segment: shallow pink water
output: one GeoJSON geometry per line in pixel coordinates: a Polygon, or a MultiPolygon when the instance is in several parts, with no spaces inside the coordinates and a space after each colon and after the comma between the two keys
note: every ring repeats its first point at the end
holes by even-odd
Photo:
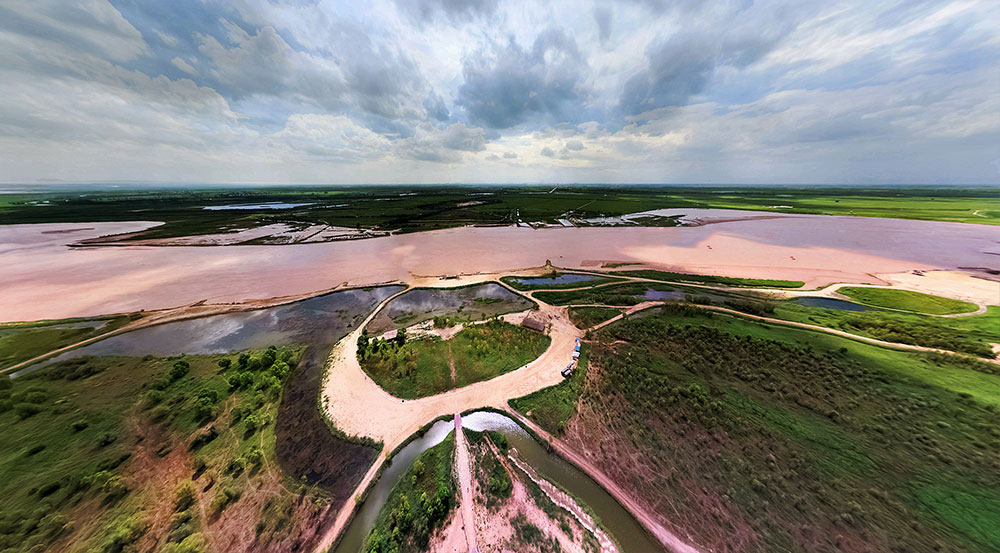
{"type": "Polygon", "coordinates": [[[344,284],[367,284],[425,276],[507,271],[544,265],[546,260],[563,267],[598,266],[601,261],[637,261],[669,268],[735,276],[799,279],[815,286],[834,281],[873,282],[872,274],[924,269],[997,265],[1000,229],[990,226],[881,219],[815,216],[727,222],[697,227],[663,228],[555,228],[534,230],[510,227],[476,228],[470,227],[353,241],[279,246],[69,248],[63,245],[88,237],[132,230],[139,224],[0,225],[0,321],[58,318],[180,306],[202,300],[224,302],[308,293],[344,284]],[[51,230],[91,229],[59,235],[51,230]]]}

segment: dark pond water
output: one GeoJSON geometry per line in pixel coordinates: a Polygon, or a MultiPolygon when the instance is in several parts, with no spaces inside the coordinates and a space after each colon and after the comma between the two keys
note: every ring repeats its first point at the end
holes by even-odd
{"type": "Polygon", "coordinates": [[[543,286],[560,285],[586,282],[599,279],[599,277],[584,274],[570,273],[563,273],[556,277],[549,276],[535,277],[524,277],[511,280],[518,284],[528,286],[543,286]]]}
{"type": "Polygon", "coordinates": [[[413,289],[390,301],[369,327],[369,332],[382,332],[393,327],[413,325],[437,316],[458,316],[463,319],[476,320],[501,314],[525,310],[533,305],[531,301],[496,283],[485,283],[480,285],[447,289],[413,289]]]}
{"type": "Polygon", "coordinates": [[[75,349],[20,371],[15,376],[36,370],[53,363],[83,356],[167,356],[183,354],[211,354],[235,352],[275,345],[303,344],[329,347],[376,305],[389,296],[401,290],[401,286],[386,286],[376,288],[339,291],[293,303],[260,310],[217,315],[168,323],[113,336],[81,348],[75,349]]]}
{"type": "Polygon", "coordinates": [[[676,290],[671,290],[663,291],[659,290],[647,289],[642,298],[647,301],[676,300],[684,300],[686,295],[684,291],[676,290]]]}
{"type": "Polygon", "coordinates": [[[359,553],[382,507],[388,499],[392,488],[417,457],[423,452],[444,440],[454,428],[454,423],[450,420],[435,423],[424,436],[411,442],[405,446],[392,458],[392,462],[382,473],[379,479],[369,492],[365,500],[358,509],[334,553],[350,552],[359,553]]]}
{"type": "MultiPolygon", "coordinates": [[[[555,483],[583,502],[596,516],[605,530],[618,541],[624,553],[646,553],[664,550],[645,530],[611,495],[588,476],[556,455],[549,453],[514,421],[505,415],[489,412],[474,412],[462,418],[462,427],[477,431],[494,430],[504,434],[523,460],[535,468],[541,476],[555,483]]],[[[454,427],[452,421],[443,421],[435,424],[424,437],[409,444],[394,457],[392,466],[387,469],[360,508],[334,553],[358,553],[391,489],[416,457],[422,452],[443,440],[454,427]]]]}
{"type": "Polygon", "coordinates": [[[797,297],[791,301],[796,304],[811,307],[852,311],[866,311],[874,309],[868,306],[840,299],[832,298],[809,296],[797,297]]]}

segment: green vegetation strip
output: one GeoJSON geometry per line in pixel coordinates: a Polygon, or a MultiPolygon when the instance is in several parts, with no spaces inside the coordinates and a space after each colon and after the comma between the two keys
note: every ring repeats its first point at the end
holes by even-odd
{"type": "Polygon", "coordinates": [[[622,313],[619,309],[600,307],[571,307],[569,310],[569,316],[572,323],[578,328],[583,329],[587,329],[614,317],[622,313]]]}
{"type": "MultiPolygon", "coordinates": [[[[1000,201],[992,188],[849,188],[821,187],[795,188],[755,187],[725,188],[641,186],[625,188],[561,187],[554,191],[546,187],[362,187],[269,187],[233,189],[180,189],[86,190],[53,193],[7,194],[0,197],[0,220],[4,223],[131,221],[141,212],[144,220],[166,222],[138,238],[158,238],[224,232],[233,228],[251,228],[280,222],[301,228],[314,223],[343,227],[410,232],[470,225],[500,225],[534,221],[553,223],[566,216],[575,219],[621,215],[662,208],[722,208],[772,211],[775,204],[791,206],[779,212],[938,220],[993,225],[1000,224],[1000,201]],[[203,207],[274,202],[310,204],[282,210],[207,210],[203,207]],[[46,202],[44,209],[37,202],[46,202]]],[[[670,226],[676,223],[674,218],[651,218],[641,224],[670,226]]]]}
{"type": "Polygon", "coordinates": [[[765,279],[744,278],[680,273],[655,270],[628,270],[626,271],[615,271],[610,274],[673,282],[682,282],[716,284],[739,287],[797,288],[804,286],[804,282],[800,281],[765,279]]]}
{"type": "Polygon", "coordinates": [[[363,551],[367,553],[416,553],[426,550],[430,537],[444,522],[456,502],[457,486],[452,472],[455,436],[452,431],[445,440],[422,453],[392,489],[375,522],[366,540],[363,551]]]}
{"type": "MultiPolygon", "coordinates": [[[[783,319],[827,327],[886,341],[948,350],[988,358],[996,357],[991,344],[1000,342],[1000,307],[992,306],[983,314],[957,318],[943,318],[918,314],[884,311],[869,311],[859,312],[802,306],[790,301],[776,303],[773,316],[783,319]]],[[[1000,366],[982,364],[989,372],[1000,371],[1000,366]]]]}
{"type": "MultiPolygon", "coordinates": [[[[712,314],[693,307],[671,306],[642,318],[630,318],[601,329],[591,358],[600,371],[579,401],[589,402],[580,415],[589,435],[617,445],[613,454],[604,453],[604,463],[616,463],[619,458],[642,459],[623,476],[639,494],[660,501],[678,524],[693,529],[695,541],[708,548],[723,544],[708,528],[723,524],[747,525],[747,549],[795,551],[840,550],[836,536],[853,535],[858,549],[873,549],[889,541],[906,550],[995,551],[1000,539],[1000,526],[990,523],[1000,510],[995,452],[1000,450],[1000,385],[995,376],[967,370],[960,362],[859,344],[839,337],[712,314]],[[707,526],[701,504],[723,497],[707,526]],[[807,537],[800,533],[805,526],[814,530],[807,537]]],[[[600,443],[592,443],[590,449],[601,452],[600,443]]]]}
{"type": "Polygon", "coordinates": [[[394,396],[409,399],[433,395],[495,377],[518,368],[540,356],[549,346],[550,338],[537,332],[495,318],[485,323],[468,325],[448,341],[430,337],[407,340],[405,333],[400,332],[394,340],[369,339],[366,333],[359,338],[358,353],[361,366],[377,384],[394,396]]]}
{"type": "Polygon", "coordinates": [[[843,287],[836,290],[840,293],[859,303],[871,306],[930,314],[957,314],[975,311],[978,307],[972,303],[912,291],[892,289],[859,287],[843,287]]]}
{"type": "Polygon", "coordinates": [[[590,345],[584,344],[581,349],[581,354],[573,374],[562,382],[519,398],[512,399],[508,402],[511,407],[530,419],[552,435],[557,436],[562,434],[568,421],[576,411],[577,403],[585,381],[590,352],[590,345]]]}
{"type": "Polygon", "coordinates": [[[130,322],[131,318],[125,315],[112,317],[89,319],[72,319],[26,323],[12,323],[0,324],[0,369],[6,368],[50,352],[117,329],[130,322]]]}

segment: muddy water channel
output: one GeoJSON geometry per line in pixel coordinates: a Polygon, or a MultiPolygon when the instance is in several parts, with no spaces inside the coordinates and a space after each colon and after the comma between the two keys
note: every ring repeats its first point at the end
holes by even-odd
{"type": "MultiPolygon", "coordinates": [[[[567,491],[592,512],[605,530],[616,539],[624,553],[645,553],[663,551],[663,547],[606,491],[585,474],[558,456],[549,452],[511,419],[501,414],[479,411],[462,417],[462,427],[477,431],[494,430],[504,434],[521,459],[531,465],[543,477],[567,491]]],[[[450,420],[437,422],[423,437],[408,444],[393,459],[392,465],[386,469],[361,505],[334,553],[358,553],[380,510],[386,501],[392,488],[413,461],[420,453],[442,441],[454,427],[450,420]]]]}

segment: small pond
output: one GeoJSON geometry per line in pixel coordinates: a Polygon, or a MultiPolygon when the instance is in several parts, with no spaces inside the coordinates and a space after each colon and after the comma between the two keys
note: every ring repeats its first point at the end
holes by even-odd
{"type": "Polygon", "coordinates": [[[351,327],[373,307],[390,295],[401,290],[401,286],[385,286],[366,290],[360,289],[339,291],[289,304],[259,310],[222,314],[167,323],[112,336],[89,345],[72,350],[17,372],[16,376],[39,369],[52,363],[83,356],[168,356],[184,354],[211,354],[235,352],[275,345],[306,344],[332,346],[340,331],[351,327]]]}
{"type": "Polygon", "coordinates": [[[833,298],[810,296],[804,296],[790,300],[796,304],[811,307],[852,311],[866,311],[876,309],[871,307],[849,301],[833,298]]]}
{"type": "Polygon", "coordinates": [[[678,300],[676,301],[684,300],[686,294],[684,291],[676,290],[661,290],[647,289],[643,295],[642,298],[647,301],[678,300]]]}
{"type": "Polygon", "coordinates": [[[601,277],[590,275],[574,273],[563,273],[557,276],[525,277],[521,277],[510,280],[522,286],[542,286],[561,285],[579,283],[603,279],[601,277]]]}

